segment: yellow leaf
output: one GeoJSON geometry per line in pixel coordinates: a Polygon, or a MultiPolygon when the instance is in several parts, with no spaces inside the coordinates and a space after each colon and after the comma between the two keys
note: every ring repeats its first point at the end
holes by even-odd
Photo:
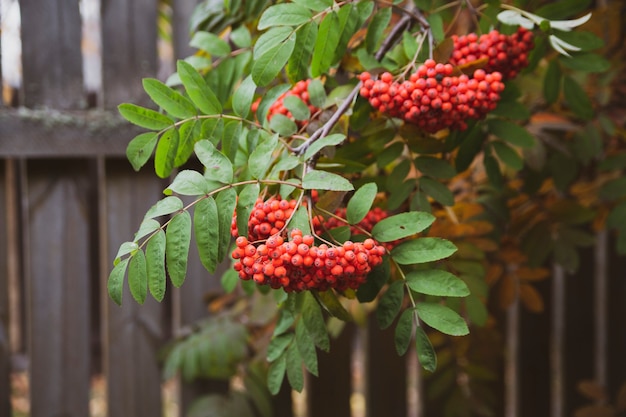
{"type": "Polygon", "coordinates": [[[539,313],[544,310],[544,305],[543,300],[541,296],[534,287],[528,284],[524,284],[522,283],[519,288],[520,294],[520,298],[523,303],[527,309],[533,312],[539,313]]]}
{"type": "Polygon", "coordinates": [[[516,274],[519,279],[529,281],[540,281],[545,279],[551,275],[548,269],[542,268],[531,268],[526,266],[522,266],[517,269],[516,274]]]}

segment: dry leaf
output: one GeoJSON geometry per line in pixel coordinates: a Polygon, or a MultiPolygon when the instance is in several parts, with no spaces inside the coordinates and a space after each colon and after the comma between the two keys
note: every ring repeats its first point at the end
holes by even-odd
{"type": "Polygon", "coordinates": [[[533,268],[522,266],[517,269],[516,274],[519,279],[527,281],[540,281],[545,279],[550,276],[550,271],[545,268],[533,268]]]}
{"type": "Polygon", "coordinates": [[[579,392],[589,399],[599,401],[603,401],[607,398],[605,390],[601,385],[594,381],[590,380],[585,380],[578,383],[577,387],[579,392]]]}
{"type": "Polygon", "coordinates": [[[580,408],[574,412],[574,417],[614,417],[615,415],[613,408],[609,406],[597,406],[587,406],[580,408]]]}
{"type": "Polygon", "coordinates": [[[519,288],[520,294],[520,298],[523,303],[527,309],[538,314],[544,310],[544,303],[542,298],[535,288],[528,284],[524,284],[522,283],[519,288]]]}
{"type": "Polygon", "coordinates": [[[501,308],[506,309],[515,301],[518,295],[518,282],[516,278],[509,274],[505,274],[501,279],[501,283],[499,289],[499,304],[501,308]]]}
{"type": "Polygon", "coordinates": [[[617,410],[621,412],[622,411],[626,411],[626,383],[621,386],[617,396],[616,402],[617,410]]]}
{"type": "Polygon", "coordinates": [[[493,264],[488,267],[488,269],[485,277],[485,281],[488,285],[492,285],[494,284],[499,280],[502,275],[503,271],[503,269],[502,265],[498,264],[493,264]]]}

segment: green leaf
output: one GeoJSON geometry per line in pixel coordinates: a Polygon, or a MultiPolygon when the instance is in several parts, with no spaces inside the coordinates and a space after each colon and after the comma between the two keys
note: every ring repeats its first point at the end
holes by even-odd
{"type": "Polygon", "coordinates": [[[269,390],[272,395],[277,395],[282,385],[285,373],[287,366],[286,355],[282,355],[279,359],[275,361],[270,364],[267,376],[267,385],[269,390]]]}
{"type": "Polygon", "coordinates": [[[319,139],[312,143],[306,151],[303,158],[305,161],[311,158],[324,148],[330,146],[335,146],[341,143],[345,140],[346,136],[343,134],[332,134],[319,139]]]}
{"type": "Polygon", "coordinates": [[[375,239],[380,242],[389,242],[407,237],[420,232],[429,227],[434,222],[435,217],[429,213],[423,212],[414,211],[397,214],[381,220],[372,228],[372,234],[375,239]]]}
{"type": "Polygon", "coordinates": [[[286,355],[287,367],[286,369],[288,380],[292,388],[298,392],[302,392],[304,385],[304,376],[302,368],[302,359],[296,344],[291,344],[287,350],[286,355]]]}
{"type": "Polygon", "coordinates": [[[237,286],[240,280],[237,272],[233,269],[229,269],[222,274],[220,282],[223,289],[224,289],[225,293],[229,294],[233,292],[237,286]]]}
{"type": "Polygon", "coordinates": [[[186,276],[188,256],[191,236],[191,217],[188,211],[183,211],[172,218],[166,229],[166,246],[165,250],[166,256],[166,265],[168,274],[172,283],[176,287],[180,287],[184,281],[186,276]]]}
{"type": "Polygon", "coordinates": [[[286,84],[281,84],[271,88],[267,93],[262,96],[262,99],[258,107],[256,114],[257,118],[261,123],[265,124],[270,106],[284,93],[290,89],[290,86],[286,84]]]}
{"type": "Polygon", "coordinates": [[[484,166],[491,185],[492,186],[497,189],[501,189],[504,183],[504,179],[502,173],[501,173],[499,164],[495,157],[491,155],[485,155],[483,162],[484,166]]]}
{"type": "Polygon", "coordinates": [[[216,181],[211,181],[195,170],[182,170],[177,175],[172,183],[163,193],[170,195],[173,191],[181,195],[194,196],[207,194],[223,185],[216,181]]]}
{"type": "Polygon", "coordinates": [[[296,123],[293,120],[282,114],[274,114],[271,118],[269,125],[270,129],[280,134],[281,136],[288,137],[296,133],[298,130],[296,123]]]}
{"type": "Polygon", "coordinates": [[[148,161],[157,144],[158,136],[158,132],[146,132],[138,135],[129,142],[126,151],[126,155],[134,170],[137,171],[148,161]]]}
{"type": "Polygon", "coordinates": [[[454,336],[461,336],[469,334],[469,330],[466,323],[460,315],[451,309],[441,304],[423,302],[417,304],[416,308],[420,319],[431,327],[442,332],[442,333],[454,336]]]}
{"type": "Polygon", "coordinates": [[[273,135],[267,135],[265,139],[260,143],[257,146],[250,155],[248,162],[248,167],[253,178],[261,179],[265,177],[267,171],[273,160],[272,156],[279,143],[278,138],[278,134],[273,135]]]}
{"type": "Polygon", "coordinates": [[[193,66],[182,60],[178,60],[177,63],[177,70],[186,91],[190,98],[200,111],[207,115],[218,114],[222,112],[222,107],[219,101],[204,79],[193,66]]]}
{"type": "Polygon", "coordinates": [[[454,206],[454,196],[452,192],[446,185],[439,182],[429,177],[423,176],[419,178],[419,185],[422,190],[428,195],[438,202],[445,206],[454,206]]]}
{"type": "Polygon", "coordinates": [[[319,79],[313,79],[309,84],[307,90],[309,94],[309,99],[312,105],[319,108],[323,108],[326,102],[327,98],[325,90],[323,85],[319,79]]]}
{"type": "Polygon", "coordinates": [[[165,293],[166,284],[165,263],[165,256],[166,236],[164,230],[159,230],[148,242],[145,253],[146,257],[146,264],[148,283],[148,287],[155,300],[162,301],[165,293]]]}
{"type": "Polygon", "coordinates": [[[270,49],[279,45],[289,38],[294,32],[292,27],[273,27],[258,38],[254,46],[253,56],[254,60],[265,54],[270,49]]]}
{"type": "Polygon", "coordinates": [[[254,62],[251,74],[253,79],[257,86],[265,86],[275,79],[287,62],[293,51],[295,46],[295,32],[286,39],[286,40],[275,46],[269,49],[254,62]]]}
{"type": "Polygon", "coordinates": [[[452,242],[444,239],[432,237],[425,237],[404,242],[392,249],[391,254],[393,259],[398,263],[402,265],[417,264],[430,262],[446,258],[452,255],[457,249],[452,242]]]}
{"type": "Polygon", "coordinates": [[[295,120],[306,120],[310,119],[311,114],[309,108],[302,100],[299,96],[289,95],[284,98],[283,103],[284,107],[290,112],[295,120]]]}
{"type": "Polygon", "coordinates": [[[339,175],[330,172],[317,170],[311,170],[304,175],[302,183],[303,189],[329,190],[334,191],[352,191],[354,188],[350,181],[339,175]]]}
{"type": "Polygon", "coordinates": [[[617,205],[612,209],[607,217],[606,223],[609,228],[619,229],[623,229],[626,225],[626,200],[617,205]]]}
{"type": "Polygon", "coordinates": [[[573,78],[566,76],[564,79],[563,90],[566,103],[575,114],[585,120],[589,120],[593,118],[594,112],[592,104],[588,96],[582,88],[573,78]]]}
{"type": "Polygon", "coordinates": [[[293,0],[293,3],[297,3],[310,9],[314,11],[319,12],[324,11],[324,10],[333,6],[333,0],[293,0]]]}
{"type": "Polygon", "coordinates": [[[309,78],[310,77],[309,66],[318,34],[318,26],[315,21],[311,21],[304,26],[297,32],[296,42],[293,53],[289,59],[287,67],[287,74],[290,80],[294,82],[309,78]]]}
{"type": "Polygon", "coordinates": [[[161,178],[167,178],[173,170],[178,149],[179,135],[177,130],[172,129],[165,132],[161,137],[156,148],[154,166],[155,164],[155,173],[161,178]]]}
{"type": "Polygon", "coordinates": [[[422,156],[415,159],[415,164],[416,168],[424,174],[434,178],[445,179],[450,179],[456,175],[456,171],[448,162],[441,159],[428,156],[422,156]]]}
{"type": "Polygon", "coordinates": [[[173,121],[168,117],[154,110],[128,103],[123,103],[118,106],[118,110],[125,119],[134,124],[141,127],[153,130],[163,130],[173,126],[173,121]]]}
{"type": "Polygon", "coordinates": [[[564,41],[579,48],[583,51],[588,51],[604,47],[605,43],[604,40],[598,37],[591,32],[576,30],[577,31],[563,32],[559,32],[558,37],[564,41]]]}
{"type": "Polygon", "coordinates": [[[130,258],[125,258],[115,265],[108,277],[107,286],[108,293],[110,297],[117,305],[121,305],[122,301],[122,297],[124,280],[124,276],[130,260],[130,258]]]}
{"type": "Polygon", "coordinates": [[[424,294],[437,296],[454,297],[464,297],[469,295],[470,291],[465,282],[445,270],[431,269],[427,270],[411,271],[406,276],[407,283],[411,290],[424,294]]]}
{"type": "Polygon", "coordinates": [[[248,236],[248,222],[252,211],[260,192],[260,187],[258,183],[246,185],[239,194],[236,207],[237,223],[238,232],[240,236],[248,236]]]}
{"type": "Polygon", "coordinates": [[[302,311],[302,319],[307,330],[316,346],[325,351],[329,351],[330,347],[330,343],[328,334],[322,311],[319,305],[312,294],[309,292],[305,292],[303,296],[302,311]]]}
{"type": "Polygon", "coordinates": [[[315,292],[313,293],[321,305],[331,316],[343,321],[352,321],[353,319],[350,313],[346,310],[337,297],[334,291],[331,288],[330,290],[319,292],[315,292]]]}
{"type": "Polygon", "coordinates": [[[401,315],[397,323],[394,334],[394,340],[397,353],[401,356],[405,354],[411,342],[412,335],[413,329],[413,309],[406,309],[401,315]]]}
{"type": "Polygon", "coordinates": [[[428,337],[424,331],[421,326],[417,326],[415,336],[417,353],[419,362],[424,369],[430,372],[435,372],[437,365],[437,359],[435,351],[428,337]]]}
{"type": "Polygon", "coordinates": [[[230,33],[230,39],[237,47],[242,48],[247,48],[251,47],[252,43],[251,35],[249,30],[244,24],[235,29],[230,33]]]}
{"type": "Polygon", "coordinates": [[[490,143],[495,152],[502,162],[511,168],[515,170],[520,170],[524,167],[524,162],[521,156],[513,149],[507,145],[503,142],[499,141],[494,141],[490,143]]]}
{"type": "Polygon", "coordinates": [[[359,25],[359,12],[354,3],[347,3],[339,9],[337,13],[338,19],[338,25],[335,29],[339,35],[339,39],[336,48],[334,49],[331,64],[337,62],[344,57],[348,43],[355,33],[359,25]]]}
{"type": "Polygon", "coordinates": [[[296,343],[304,363],[311,374],[318,376],[318,364],[316,348],[314,343],[304,324],[304,320],[300,320],[296,326],[296,343]]]}
{"type": "Polygon", "coordinates": [[[550,60],[545,74],[543,86],[543,91],[544,97],[547,103],[550,104],[554,103],[558,99],[561,87],[562,74],[559,66],[557,60],[550,60]]]}
{"type": "MultiPolygon", "coordinates": [[[[134,242],[138,242],[144,237],[158,230],[161,226],[159,222],[151,218],[145,218],[140,225],[139,230],[135,234],[134,239],[133,237],[134,242]]],[[[134,248],[134,250],[138,248],[134,248]]]]}
{"type": "MultiPolygon", "coordinates": [[[[391,19],[392,11],[392,7],[381,7],[374,16],[369,24],[365,40],[366,50],[371,53],[375,52],[391,19]]],[[[410,56],[411,59],[414,56],[410,56]]]]}
{"type": "Polygon", "coordinates": [[[198,119],[194,118],[187,121],[180,125],[179,132],[179,141],[177,153],[174,164],[176,168],[184,165],[192,154],[195,142],[204,136],[202,134],[202,122],[198,119]]]}
{"type": "Polygon", "coordinates": [[[285,351],[287,347],[294,339],[294,333],[288,333],[273,337],[268,345],[267,350],[267,356],[266,358],[268,362],[272,362],[279,358],[285,351]]]}
{"type": "Polygon", "coordinates": [[[286,3],[274,5],[266,9],[264,13],[262,14],[257,27],[258,30],[263,30],[275,26],[295,26],[303,24],[309,21],[312,17],[311,11],[305,7],[296,3],[286,3]]]}
{"type": "Polygon", "coordinates": [[[217,265],[219,238],[219,222],[217,205],[213,197],[208,197],[201,200],[195,205],[194,212],[194,230],[196,242],[201,262],[208,272],[214,273],[217,265]]]}
{"type": "Polygon", "coordinates": [[[434,38],[437,43],[441,42],[445,37],[443,21],[442,15],[438,13],[436,14],[430,14],[427,19],[431,26],[432,33],[434,38]]]}
{"type": "Polygon", "coordinates": [[[626,196],[626,177],[619,178],[613,179],[604,184],[601,188],[599,192],[600,198],[611,201],[619,199],[626,196]]]}
{"type": "Polygon", "coordinates": [[[311,73],[313,77],[317,77],[328,70],[332,63],[334,53],[337,48],[340,38],[340,34],[337,29],[339,25],[339,19],[336,12],[326,14],[320,25],[318,34],[313,52],[311,66],[311,73]]]}
{"type": "Polygon", "coordinates": [[[218,150],[215,147],[212,143],[207,140],[201,140],[195,144],[194,149],[198,158],[205,168],[204,176],[208,179],[215,180],[225,184],[230,184],[233,180],[233,169],[231,161],[222,153],[218,150]]]}
{"type": "Polygon", "coordinates": [[[220,57],[228,56],[231,51],[230,47],[227,42],[222,39],[218,36],[212,33],[204,31],[196,31],[194,34],[190,42],[190,46],[206,52],[213,56],[220,57]]]}
{"type": "Polygon", "coordinates": [[[145,214],[144,219],[155,218],[173,213],[182,209],[183,207],[183,202],[177,197],[173,196],[169,196],[160,200],[151,207],[145,214]]]}
{"type": "Polygon", "coordinates": [[[564,66],[575,71],[590,72],[594,73],[607,71],[611,66],[610,62],[598,54],[592,53],[583,53],[574,55],[570,57],[560,57],[559,60],[564,66]]]}
{"type": "Polygon", "coordinates": [[[380,328],[384,329],[390,326],[400,311],[404,295],[404,281],[396,281],[389,285],[386,292],[382,296],[379,301],[375,314],[380,328]]]}
{"type": "Polygon", "coordinates": [[[301,205],[296,211],[293,217],[289,223],[290,230],[296,228],[302,231],[304,235],[311,234],[308,211],[305,207],[301,205]]]}
{"type": "Polygon", "coordinates": [[[171,115],[178,118],[183,119],[196,116],[196,109],[192,102],[178,92],[167,86],[159,80],[152,78],[144,78],[142,82],[145,90],[153,101],[171,115]]]}
{"type": "Polygon", "coordinates": [[[231,241],[231,224],[237,201],[237,194],[233,187],[220,192],[217,196],[216,201],[218,210],[219,228],[218,257],[218,262],[221,262],[224,258],[228,250],[230,239],[231,241]]]}
{"type": "Polygon", "coordinates": [[[255,90],[256,92],[256,86],[250,74],[242,82],[238,88],[233,95],[232,104],[234,113],[239,116],[243,118],[247,117],[250,111],[251,105],[253,101],[255,90]]]}
{"type": "Polygon", "coordinates": [[[131,294],[138,304],[142,304],[145,302],[147,291],[147,279],[146,260],[144,252],[140,249],[130,258],[128,269],[128,281],[131,294]]]}
{"type": "Polygon", "coordinates": [[[388,280],[390,276],[390,263],[387,257],[383,257],[383,264],[377,266],[368,274],[366,282],[359,287],[357,291],[357,298],[361,303],[370,302],[375,299],[382,288],[388,280]]]}
{"type": "Polygon", "coordinates": [[[380,168],[383,168],[401,156],[405,148],[404,143],[400,142],[395,142],[389,146],[385,147],[378,155],[376,160],[377,164],[380,168]]]}
{"type": "Polygon", "coordinates": [[[455,161],[455,165],[457,172],[463,172],[469,167],[483,147],[486,136],[479,127],[475,127],[465,134],[459,147],[455,161]]]}
{"type": "Polygon", "coordinates": [[[471,322],[479,326],[484,326],[487,322],[489,313],[484,303],[480,299],[480,298],[473,294],[470,294],[465,300],[465,306],[468,318],[471,322]]]}
{"type": "Polygon", "coordinates": [[[532,148],[535,144],[535,138],[524,128],[514,123],[500,119],[492,119],[488,121],[489,131],[499,138],[513,145],[525,148],[532,148]]]}
{"type": "Polygon", "coordinates": [[[598,169],[601,171],[607,171],[618,170],[626,168],[626,152],[619,153],[609,156],[599,164],[598,169]]]}
{"type": "Polygon", "coordinates": [[[501,101],[494,110],[490,112],[491,115],[514,120],[524,121],[529,119],[531,115],[530,110],[523,104],[519,102],[515,101],[501,101]]]}
{"type": "Polygon", "coordinates": [[[370,210],[378,191],[377,186],[375,182],[371,182],[362,186],[356,191],[347,204],[346,217],[349,224],[356,224],[363,220],[370,210]]]}
{"type": "Polygon", "coordinates": [[[559,19],[565,19],[577,15],[586,10],[590,6],[591,2],[590,0],[570,0],[568,1],[550,2],[546,3],[535,11],[536,14],[550,20],[559,19]]]}

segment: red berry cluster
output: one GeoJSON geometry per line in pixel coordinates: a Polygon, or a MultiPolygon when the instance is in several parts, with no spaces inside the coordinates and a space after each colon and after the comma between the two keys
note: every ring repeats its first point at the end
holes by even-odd
{"type": "MultiPolygon", "coordinates": [[[[363,230],[367,232],[371,232],[374,226],[379,222],[389,216],[389,212],[379,207],[375,207],[368,211],[368,212],[364,218],[356,225],[351,226],[351,235],[363,234],[363,230]]],[[[341,220],[335,217],[331,217],[326,220],[316,229],[316,233],[321,233],[325,230],[331,230],[331,229],[347,225],[347,221],[341,220]]],[[[335,215],[342,219],[346,218],[346,208],[340,208],[335,211],[335,215]]],[[[388,242],[383,244],[387,249],[391,250],[398,242],[388,242]]]]}
{"type": "Polygon", "coordinates": [[[504,88],[501,74],[497,72],[487,73],[481,69],[476,70],[471,78],[465,74],[458,76],[453,75],[454,67],[450,64],[442,64],[429,59],[412,74],[408,80],[401,83],[393,81],[393,76],[386,71],[375,81],[368,72],[364,72],[359,77],[363,84],[360,93],[376,109],[393,117],[398,117],[418,126],[427,132],[434,133],[445,128],[463,130],[467,128],[466,120],[471,118],[479,119],[495,108],[500,98],[500,93],[504,88]]]}
{"type": "MultiPolygon", "coordinates": [[[[284,227],[287,221],[292,215],[297,203],[297,200],[284,200],[278,195],[265,200],[264,202],[262,198],[258,198],[251,213],[248,225],[248,239],[251,241],[264,240],[280,232],[284,227]]],[[[234,214],[231,224],[231,236],[236,237],[239,235],[237,227],[237,218],[234,214]]]]}
{"type": "Polygon", "coordinates": [[[452,38],[454,43],[454,50],[449,62],[453,65],[460,66],[486,58],[487,62],[483,68],[487,73],[500,72],[504,79],[512,79],[524,68],[528,65],[528,54],[534,45],[532,32],[520,26],[516,33],[507,36],[495,30],[480,36],[474,33],[461,36],[454,35],[452,38]]]}
{"type": "Polygon", "coordinates": [[[245,237],[236,237],[236,247],[231,256],[236,260],[234,267],[242,280],[252,280],[261,285],[270,285],[273,289],[282,288],[288,292],[296,292],[313,289],[324,291],[331,288],[341,291],[358,288],[365,280],[372,267],[380,265],[385,249],[372,239],[368,239],[361,243],[347,241],[341,246],[332,247],[324,244],[315,247],[313,235],[305,235],[298,229],[292,229],[290,241],[285,241],[281,235],[274,235],[268,238],[265,243],[253,244],[245,237]]]}
{"type": "MultiPolygon", "coordinates": [[[[297,96],[307,105],[311,113],[311,114],[316,113],[319,109],[311,104],[308,91],[308,87],[311,81],[309,78],[308,80],[298,81],[291,89],[280,95],[274,103],[270,107],[267,116],[268,122],[276,114],[281,114],[287,116],[285,117],[293,118],[293,116],[289,110],[284,106],[284,99],[288,96],[297,96]]],[[[259,99],[253,103],[251,110],[255,113],[261,100],[259,99]]],[[[297,122],[303,125],[307,123],[304,121],[297,122]]]]}

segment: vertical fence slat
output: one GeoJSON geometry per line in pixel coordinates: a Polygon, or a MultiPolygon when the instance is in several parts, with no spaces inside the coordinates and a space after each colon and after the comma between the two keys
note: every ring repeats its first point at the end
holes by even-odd
{"type": "Polygon", "coordinates": [[[366,362],[367,366],[366,374],[367,380],[366,413],[367,417],[407,416],[406,378],[407,374],[405,359],[397,354],[394,343],[394,324],[387,329],[381,331],[373,316],[369,321],[367,355],[366,362]]]}
{"type": "Polygon", "coordinates": [[[157,70],[157,2],[152,0],[101,0],[102,12],[102,31],[103,99],[105,108],[113,108],[123,102],[131,101],[135,103],[147,104],[147,97],[142,88],[141,79],[145,77],[155,77],[157,70]]]}
{"type": "Polygon", "coordinates": [[[550,341],[551,390],[550,401],[550,417],[563,417],[565,412],[564,401],[565,369],[564,370],[565,340],[565,272],[563,267],[555,263],[552,269],[553,273],[552,280],[552,297],[551,301],[552,309],[550,341]]]}
{"type": "Polygon", "coordinates": [[[33,417],[61,415],[69,417],[80,417],[88,415],[90,373],[89,314],[89,240],[86,190],[89,185],[84,183],[87,176],[86,166],[75,162],[56,161],[31,163],[27,170],[28,176],[27,194],[29,199],[29,220],[28,259],[30,274],[28,278],[29,343],[30,363],[31,413],[33,417]]]}
{"type": "Polygon", "coordinates": [[[594,355],[594,366],[595,380],[600,386],[607,387],[608,382],[607,371],[608,320],[607,297],[608,299],[608,233],[605,229],[596,234],[596,242],[594,250],[594,316],[595,320],[594,355]]]}
{"type": "Polygon", "coordinates": [[[24,86],[24,102],[27,107],[46,106],[61,109],[72,109],[84,107],[84,93],[82,71],[81,36],[81,22],[79,10],[79,2],[74,0],[20,0],[21,13],[23,86],[24,86]]]}
{"type": "MultiPolygon", "coordinates": [[[[9,323],[9,319],[8,288],[9,284],[8,275],[8,262],[7,249],[9,241],[6,227],[11,219],[7,215],[4,219],[0,220],[0,265],[4,266],[0,272],[0,416],[11,416],[10,395],[11,390],[10,383],[10,362],[9,323]]],[[[9,186],[6,173],[8,169],[5,161],[0,160],[0,207],[4,208],[5,213],[9,213],[8,200],[6,197],[9,186]]]]}
{"type": "Polygon", "coordinates": [[[176,59],[182,59],[193,54],[194,50],[193,48],[189,46],[190,36],[189,25],[193,11],[199,2],[196,0],[172,0],[172,7],[173,11],[172,18],[173,31],[172,33],[174,53],[176,59]]]}
{"type": "Polygon", "coordinates": [[[309,381],[307,397],[309,416],[350,416],[351,412],[350,400],[352,393],[352,370],[351,355],[355,330],[354,325],[347,324],[337,339],[332,340],[330,353],[318,352],[318,362],[319,378],[311,377],[309,381]]]}
{"type": "Polygon", "coordinates": [[[517,417],[519,412],[519,365],[520,311],[520,303],[518,297],[509,308],[506,314],[505,353],[504,362],[504,382],[505,386],[504,401],[504,417],[517,417]]]}
{"type": "MultiPolygon", "coordinates": [[[[164,305],[155,301],[149,294],[144,305],[139,305],[131,298],[127,283],[124,288],[122,307],[116,306],[104,291],[103,295],[104,317],[103,331],[105,343],[103,355],[107,386],[108,416],[116,417],[162,416],[161,390],[161,375],[158,360],[159,350],[164,338],[163,320],[164,305]]],[[[132,238],[148,208],[162,196],[163,183],[155,179],[148,169],[135,174],[125,161],[108,161],[106,168],[106,190],[102,190],[97,194],[106,196],[106,213],[100,213],[106,216],[107,247],[109,268],[120,244],[132,238]]]]}

